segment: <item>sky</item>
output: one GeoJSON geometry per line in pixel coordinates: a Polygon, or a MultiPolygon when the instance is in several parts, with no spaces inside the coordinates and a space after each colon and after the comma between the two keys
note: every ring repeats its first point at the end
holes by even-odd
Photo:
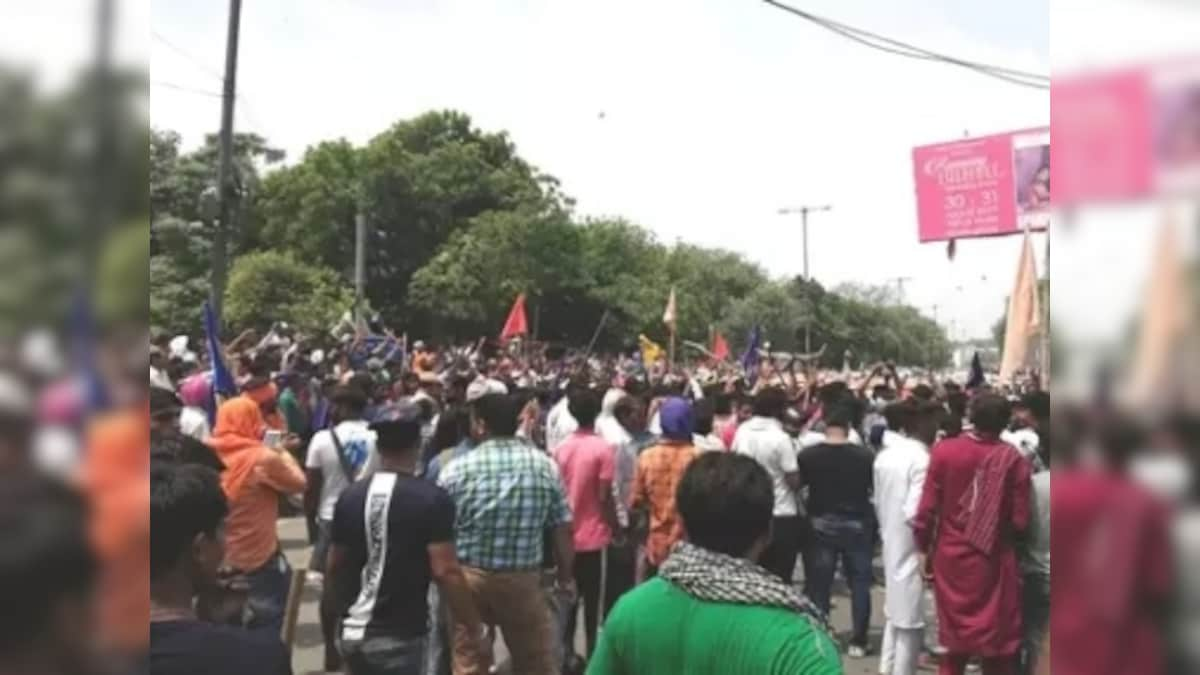
{"type": "MultiPolygon", "coordinates": [[[[1050,93],[1008,84],[949,66],[908,60],[867,49],[756,0],[611,0],[602,3],[559,0],[246,0],[243,11],[237,128],[261,133],[296,161],[312,143],[341,136],[362,144],[398,120],[436,108],[466,111],[485,130],[508,130],[522,156],[559,179],[583,216],[621,216],[650,229],[665,243],[678,240],[739,251],[778,277],[801,272],[800,219],[777,214],[780,207],[829,203],[833,210],[810,217],[811,273],[827,287],[843,282],[888,283],[903,277],[907,301],[932,313],[958,337],[988,337],[1014,280],[1020,237],[960,241],[956,261],[947,260],[944,245],[917,243],[911,147],[961,137],[1048,124],[1050,93]]],[[[887,2],[880,0],[792,0],[803,9],[955,56],[1036,72],[1101,62],[1107,51],[1076,41],[1077,54],[1049,44],[1051,25],[1071,25],[1086,11],[1121,26],[1120,1],[1048,0],[887,2]]],[[[191,146],[217,127],[226,16],[225,2],[155,2],[150,10],[151,118],[155,127],[177,130],[191,146]]]]}

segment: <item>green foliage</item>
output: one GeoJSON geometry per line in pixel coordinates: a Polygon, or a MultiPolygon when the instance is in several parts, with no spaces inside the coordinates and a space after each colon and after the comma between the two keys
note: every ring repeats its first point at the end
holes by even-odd
{"type": "MultiPolygon", "coordinates": [[[[811,281],[772,281],[761,268],[736,253],[682,243],[663,245],[646,229],[622,219],[576,219],[557,182],[520,158],[507,134],[480,131],[460,112],[433,112],[397,123],[361,147],[340,139],[313,145],[297,164],[274,171],[258,182],[256,167],[275,156],[263,138],[243,137],[240,165],[247,174],[246,214],[226,297],[226,322],[235,329],[283,320],[321,332],[351,304],[347,286],[353,269],[355,217],[362,213],[368,222],[366,298],[392,326],[436,340],[473,338],[497,333],[516,294],[526,293],[530,324],[540,339],[585,345],[605,311],[609,317],[597,343],[600,349],[627,348],[641,332],[663,342],[668,335],[661,318],[671,288],[678,294],[678,338],[707,342],[710,326],[717,324],[734,344],[741,342],[754,324],[761,324],[777,350],[800,351],[804,326],[811,326],[814,348],[827,344],[825,362],[840,366],[843,350],[850,349],[858,362],[887,357],[913,363],[944,362],[950,352],[942,330],[911,308],[896,306],[886,289],[853,285],[833,294],[811,281]]],[[[156,131],[151,142],[153,225],[150,311],[156,324],[177,328],[196,325],[207,287],[210,239],[197,197],[216,173],[212,148],[181,156],[177,135],[156,131]]]]}
{"type": "Polygon", "coordinates": [[[733,343],[743,347],[754,325],[762,326],[764,337],[775,351],[804,353],[804,332],[807,324],[811,332],[811,350],[826,348],[819,363],[829,367],[840,367],[845,354],[849,350],[851,364],[867,364],[888,359],[905,364],[942,366],[950,362],[951,345],[942,327],[910,306],[879,302],[891,296],[883,292],[858,286],[850,297],[839,292],[828,292],[818,283],[799,278],[787,283],[774,282],[760,287],[744,300],[735,304],[722,326],[733,343]]]}
{"type": "Polygon", "coordinates": [[[233,262],[224,300],[225,321],[232,326],[265,329],[274,321],[287,322],[310,334],[327,330],[341,314],[352,306],[353,295],[336,273],[323,266],[302,262],[288,254],[276,251],[263,251],[243,255],[233,262]]]}
{"type": "MultiPolygon", "coordinates": [[[[272,175],[264,187],[262,237],[266,243],[292,251],[305,260],[314,259],[350,277],[353,265],[354,215],[360,210],[367,216],[368,233],[367,295],[373,305],[395,320],[417,319],[407,301],[415,297],[408,289],[411,278],[445,245],[464,247],[464,242],[450,240],[488,212],[520,212],[524,214],[561,214],[567,202],[557,193],[557,183],[521,160],[506,133],[486,133],[472,126],[470,118],[460,112],[431,112],[411,120],[401,121],[359,149],[344,141],[321,144],[310,150],[299,164],[272,175]]],[[[455,317],[477,316],[479,312],[458,307],[455,317]]]]}

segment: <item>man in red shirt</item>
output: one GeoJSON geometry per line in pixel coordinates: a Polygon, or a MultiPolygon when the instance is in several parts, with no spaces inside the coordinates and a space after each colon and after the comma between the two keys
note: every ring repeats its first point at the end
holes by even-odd
{"type": "MultiPolygon", "coordinates": [[[[555,448],[554,455],[560,471],[573,517],[573,539],[575,551],[575,578],[584,606],[587,651],[589,657],[594,649],[598,627],[603,555],[613,538],[613,533],[618,527],[612,487],[616,449],[595,432],[595,421],[601,410],[601,400],[596,392],[585,388],[578,388],[569,393],[568,410],[579,425],[578,430],[555,448]]],[[[573,644],[576,612],[571,612],[567,624],[566,645],[573,644]]]]}

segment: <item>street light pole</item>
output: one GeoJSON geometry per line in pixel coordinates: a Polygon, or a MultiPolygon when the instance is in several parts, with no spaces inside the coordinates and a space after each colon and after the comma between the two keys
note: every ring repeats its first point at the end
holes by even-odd
{"type": "MultiPolygon", "coordinates": [[[[777,212],[782,215],[800,214],[802,223],[803,276],[806,281],[811,281],[809,265],[809,254],[808,217],[810,212],[827,212],[832,209],[832,205],[802,205],[804,206],[782,208],[777,212]]],[[[811,306],[809,316],[805,323],[805,353],[812,353],[811,338],[811,306]]]]}

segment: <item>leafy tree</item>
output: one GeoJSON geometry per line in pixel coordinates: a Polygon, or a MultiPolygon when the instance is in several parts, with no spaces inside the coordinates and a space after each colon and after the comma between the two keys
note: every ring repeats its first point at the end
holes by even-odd
{"type": "Polygon", "coordinates": [[[336,273],[326,267],[300,261],[289,254],[276,251],[263,251],[243,255],[233,262],[224,300],[225,320],[232,326],[266,329],[274,320],[287,322],[310,334],[325,331],[353,304],[353,294],[336,273]]]}
{"type": "Polygon", "coordinates": [[[395,321],[411,321],[409,281],[456,233],[467,228],[479,216],[490,211],[550,214],[563,212],[570,203],[558,191],[557,182],[535,169],[517,155],[515,146],[505,133],[486,133],[474,127],[466,114],[446,111],[428,113],[411,120],[401,121],[359,149],[342,142],[323,144],[308,152],[301,163],[270,177],[264,197],[263,239],[304,256],[318,255],[318,260],[335,270],[348,271],[353,267],[354,213],[363,211],[368,226],[367,293],[371,303],[395,321]]]}

